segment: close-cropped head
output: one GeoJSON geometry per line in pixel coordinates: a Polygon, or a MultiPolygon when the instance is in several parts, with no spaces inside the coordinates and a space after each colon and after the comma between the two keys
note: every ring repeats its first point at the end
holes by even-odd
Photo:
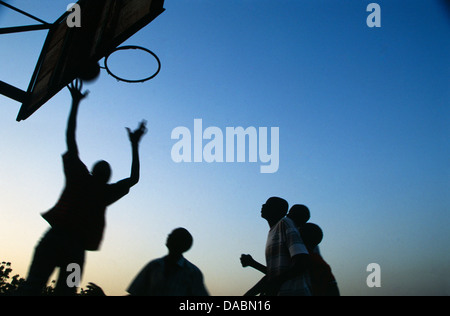
{"type": "Polygon", "coordinates": [[[170,252],[174,253],[178,253],[181,254],[187,251],[192,247],[193,243],[193,238],[191,234],[184,228],[178,228],[176,229],[170,233],[167,239],[166,245],[170,252]]]}
{"type": "Polygon", "coordinates": [[[101,160],[103,161],[98,161],[93,167],[91,172],[92,176],[100,182],[103,183],[108,183],[111,177],[112,171],[110,166],[108,162],[101,160]]]}
{"type": "Polygon", "coordinates": [[[262,207],[261,212],[261,216],[265,219],[283,218],[287,214],[289,205],[287,201],[281,198],[277,197],[270,197],[262,207]]]}
{"type": "Polygon", "coordinates": [[[288,217],[292,219],[296,225],[298,227],[302,226],[306,223],[307,223],[310,218],[310,212],[308,208],[304,205],[296,204],[291,207],[289,211],[288,217]]]}
{"type": "Polygon", "coordinates": [[[313,249],[315,247],[320,244],[323,239],[323,232],[321,228],[317,225],[312,223],[306,223],[302,228],[301,232],[301,236],[305,244],[309,249],[313,249]]]}

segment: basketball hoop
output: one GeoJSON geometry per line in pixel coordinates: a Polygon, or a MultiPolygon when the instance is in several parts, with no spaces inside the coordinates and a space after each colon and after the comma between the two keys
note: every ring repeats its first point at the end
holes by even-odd
{"type": "Polygon", "coordinates": [[[148,81],[152,79],[158,75],[161,69],[161,64],[160,60],[157,55],[150,50],[146,48],[138,46],[123,46],[115,49],[108,55],[105,58],[105,62],[104,60],[105,67],[101,67],[104,68],[108,73],[108,74],[115,78],[116,80],[128,83],[142,83],[148,81]],[[123,78],[116,75],[109,69],[108,62],[110,56],[116,52],[122,50],[140,50],[145,52],[149,54],[155,58],[158,64],[158,68],[156,72],[152,75],[146,78],[136,80],[132,80],[123,78]]]}

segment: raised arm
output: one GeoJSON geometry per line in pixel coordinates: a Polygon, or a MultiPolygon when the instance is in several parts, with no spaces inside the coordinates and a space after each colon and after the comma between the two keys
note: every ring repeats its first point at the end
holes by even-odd
{"type": "Polygon", "coordinates": [[[80,102],[89,95],[89,90],[84,93],[81,92],[83,84],[82,81],[77,79],[69,85],[67,87],[71,93],[72,99],[72,105],[67,125],[66,136],[67,150],[69,153],[78,154],[78,149],[76,141],[76,134],[77,116],[80,102]]]}
{"type": "Polygon", "coordinates": [[[132,162],[130,178],[128,179],[130,187],[131,187],[138,183],[140,178],[140,169],[139,148],[139,144],[142,137],[147,131],[146,125],[147,121],[142,121],[139,126],[136,130],[132,132],[128,127],[127,130],[132,147],[132,162]]]}

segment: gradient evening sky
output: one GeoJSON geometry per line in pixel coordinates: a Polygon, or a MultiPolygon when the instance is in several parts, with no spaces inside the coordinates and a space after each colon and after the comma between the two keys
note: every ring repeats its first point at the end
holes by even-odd
{"type": "MultiPolygon", "coordinates": [[[[129,176],[131,150],[124,127],[137,127],[138,120],[147,119],[149,130],[141,145],[141,182],[123,199],[108,209],[107,228],[101,251],[88,253],[82,285],[93,281],[111,295],[122,295],[136,274],[148,261],[166,254],[165,239],[171,230],[182,225],[194,235],[194,247],[185,256],[203,271],[206,284],[212,295],[241,295],[263,276],[258,272],[240,267],[239,256],[247,252],[263,263],[268,224],[260,217],[260,207],[269,196],[282,196],[292,204],[308,204],[312,213],[311,221],[320,225],[326,234],[321,247],[323,256],[331,266],[343,295],[449,295],[450,194],[449,190],[450,56],[450,14],[443,1],[277,0],[166,0],[164,13],[125,43],[144,46],[154,51],[162,61],[162,70],[154,80],[141,84],[119,83],[103,71],[97,82],[85,86],[92,92],[80,108],[77,138],[82,159],[89,167],[100,158],[109,161],[113,168],[113,182],[129,176]],[[174,163],[171,157],[171,132],[175,127],[186,126],[193,132],[195,118],[203,119],[203,127],[280,127],[280,167],[276,174],[260,174],[260,163],[174,163]],[[381,28],[368,28],[366,7],[371,1],[381,5],[381,28]],[[368,288],[366,266],[377,262],[381,268],[381,288],[368,288]]],[[[11,261],[15,272],[25,277],[36,243],[49,226],[39,215],[54,205],[64,185],[61,157],[66,148],[64,135],[70,102],[70,93],[65,89],[27,120],[18,124],[15,120],[20,104],[0,95],[0,219],[0,261],[11,261]]],[[[45,31],[0,36],[0,80],[26,90],[46,35],[45,31]]],[[[153,72],[155,64],[151,58],[139,53],[122,52],[111,58],[111,67],[122,74],[137,77],[153,72]]],[[[15,0],[10,3],[49,22],[56,20],[71,1],[57,0],[15,0]]],[[[0,27],[33,24],[33,20],[0,7],[0,27]]]]}

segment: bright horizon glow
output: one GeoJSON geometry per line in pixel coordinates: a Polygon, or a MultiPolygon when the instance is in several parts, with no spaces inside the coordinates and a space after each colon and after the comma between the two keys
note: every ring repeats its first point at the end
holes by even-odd
{"type": "MultiPolygon", "coordinates": [[[[342,295],[450,295],[450,284],[448,276],[450,233],[449,165],[450,79],[450,16],[441,1],[417,0],[406,3],[398,0],[375,1],[382,8],[382,27],[371,29],[366,24],[368,1],[322,1],[284,0],[276,2],[267,0],[197,1],[178,0],[165,2],[166,11],[147,27],[124,44],[148,47],[161,58],[162,70],[156,78],[144,84],[121,84],[103,72],[97,82],[84,86],[92,93],[81,105],[78,120],[77,139],[81,158],[89,168],[99,159],[106,159],[113,167],[113,182],[129,176],[132,153],[124,127],[136,128],[140,120],[147,119],[149,131],[141,143],[141,180],[126,197],[108,209],[105,237],[100,252],[88,252],[82,284],[95,282],[109,295],[125,295],[127,288],[140,269],[151,260],[164,256],[166,236],[176,227],[185,227],[193,234],[195,244],[185,257],[202,270],[207,288],[212,295],[242,295],[263,276],[258,272],[241,266],[238,257],[246,252],[263,264],[268,225],[260,216],[261,205],[271,196],[281,196],[291,204],[306,204],[312,212],[311,222],[321,225],[326,237],[320,247],[325,259],[332,267],[342,295]],[[260,163],[174,163],[170,153],[176,141],[171,139],[172,130],[181,126],[194,130],[194,119],[202,119],[204,127],[279,127],[280,139],[279,170],[272,174],[260,174],[260,163]],[[372,262],[381,266],[381,288],[368,288],[366,268],[372,262]]],[[[30,118],[20,124],[15,121],[20,104],[0,95],[1,132],[0,137],[0,213],[2,218],[0,261],[11,261],[14,274],[26,276],[35,246],[49,225],[39,216],[55,204],[64,186],[61,156],[66,149],[65,132],[70,105],[70,93],[64,89],[30,118]]],[[[0,80],[26,90],[46,36],[44,31],[0,36],[0,80]]],[[[16,0],[10,4],[50,22],[56,20],[71,1],[59,0],[26,1],[16,0]]],[[[0,27],[29,24],[34,22],[9,10],[0,9],[0,27]]],[[[153,71],[153,60],[128,60],[125,52],[110,61],[122,65],[153,71]]]]}

